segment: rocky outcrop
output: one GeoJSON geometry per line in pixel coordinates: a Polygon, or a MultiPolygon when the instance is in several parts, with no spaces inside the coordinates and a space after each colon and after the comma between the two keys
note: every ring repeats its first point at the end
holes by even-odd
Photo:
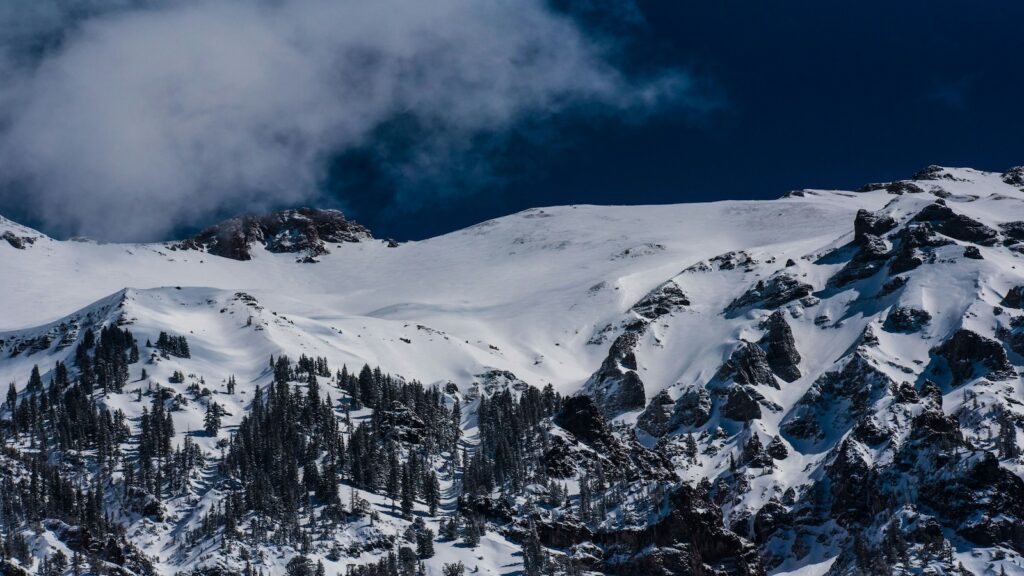
{"type": "Polygon", "coordinates": [[[892,217],[884,214],[875,213],[864,209],[859,209],[855,217],[854,224],[854,242],[859,245],[864,245],[867,241],[869,236],[879,237],[890,231],[896,227],[897,223],[892,217]]]}
{"type": "Polygon", "coordinates": [[[1024,286],[1015,286],[1010,289],[1000,303],[1004,307],[1016,309],[1020,309],[1024,308],[1024,286]]]}
{"type": "Polygon", "coordinates": [[[947,245],[953,242],[937,236],[932,226],[926,223],[914,223],[905,227],[896,234],[898,247],[888,269],[891,276],[912,270],[925,263],[931,255],[931,250],[938,247],[947,245]]]}
{"type": "Polygon", "coordinates": [[[689,300],[676,283],[670,280],[648,293],[629,310],[636,316],[625,325],[623,333],[614,340],[602,365],[585,383],[580,393],[588,395],[596,401],[606,416],[613,417],[624,412],[642,409],[647,404],[644,384],[637,372],[638,368],[634,351],[641,337],[647,330],[651,323],[690,304],[689,300]]]}
{"type": "Polygon", "coordinates": [[[931,314],[924,310],[908,306],[900,306],[891,310],[886,319],[884,327],[887,331],[894,332],[904,332],[909,333],[918,331],[925,325],[931,321],[931,314]]]}
{"type": "Polygon", "coordinates": [[[537,531],[543,545],[551,547],[569,548],[591,542],[599,547],[600,565],[589,567],[594,571],[625,576],[650,576],[658,574],[670,574],[678,576],[763,576],[765,572],[754,546],[725,528],[722,514],[705,489],[692,487],[684,483],[667,496],[664,513],[648,526],[612,531],[591,530],[579,524],[547,522],[538,524],[537,531]]]}
{"type": "Polygon", "coordinates": [[[725,394],[725,400],[721,407],[721,413],[723,417],[740,422],[745,422],[755,420],[761,418],[761,409],[755,392],[743,386],[734,384],[728,388],[725,394]]]}
{"type": "Polygon", "coordinates": [[[637,427],[651,435],[657,437],[664,436],[669,430],[669,425],[672,417],[674,402],[669,395],[667,391],[663,390],[652,398],[647,407],[637,420],[637,427]]]}
{"type": "Polygon", "coordinates": [[[23,250],[28,246],[34,244],[36,240],[36,238],[32,236],[19,236],[8,230],[0,234],[0,239],[4,240],[12,247],[16,249],[23,250]]]}
{"type": "Polygon", "coordinates": [[[995,230],[969,217],[956,213],[946,205],[936,202],[924,208],[912,219],[916,222],[927,222],[933,225],[939,233],[960,240],[988,246],[994,244],[997,238],[997,234],[995,230]]]}
{"type": "Polygon", "coordinates": [[[644,408],[646,401],[644,385],[637,372],[637,365],[634,351],[640,335],[637,331],[626,331],[613,342],[605,359],[600,367],[582,387],[580,393],[589,396],[600,406],[603,413],[611,417],[625,412],[644,408]]]}
{"type": "Polygon", "coordinates": [[[829,284],[835,286],[843,286],[857,280],[870,277],[882,269],[885,263],[890,257],[889,247],[884,239],[869,233],[865,233],[861,240],[859,249],[845,266],[829,280],[829,284]]]}
{"type": "Polygon", "coordinates": [[[673,430],[679,427],[689,427],[696,428],[705,424],[711,416],[713,405],[710,394],[702,387],[690,387],[683,392],[675,402],[669,428],[673,430]]]}
{"type": "Polygon", "coordinates": [[[778,384],[769,365],[767,355],[763,349],[756,344],[744,341],[734,350],[730,357],[720,368],[717,376],[721,379],[731,379],[737,383],[750,386],[767,386],[779,389],[778,384]]]}
{"type": "Polygon", "coordinates": [[[951,372],[953,385],[959,385],[977,376],[985,376],[991,380],[1001,380],[1014,377],[1015,373],[1002,346],[999,342],[966,329],[959,329],[945,342],[934,350],[935,354],[945,360],[951,372]],[[985,368],[983,372],[978,372],[977,367],[985,368]]]}
{"type": "Polygon", "coordinates": [[[339,210],[301,208],[256,216],[236,217],[207,228],[192,238],[171,246],[176,249],[190,249],[203,250],[214,255],[237,260],[251,260],[253,246],[259,244],[269,251],[276,253],[299,253],[309,260],[321,255],[328,253],[327,244],[338,244],[356,242],[373,238],[365,227],[346,219],[339,210]]]}
{"type": "Polygon", "coordinates": [[[561,409],[554,419],[554,423],[571,433],[577,439],[595,449],[609,449],[615,445],[616,441],[609,428],[605,419],[597,405],[588,396],[574,396],[565,399],[561,409]]]}
{"type": "Polygon", "coordinates": [[[813,286],[800,281],[788,272],[778,272],[766,279],[760,280],[743,294],[730,303],[725,312],[730,315],[747,308],[756,307],[767,309],[773,309],[812,294],[813,286]]]}
{"type": "Polygon", "coordinates": [[[1024,189],[1024,166],[1018,166],[1009,169],[1001,175],[1002,181],[1007,184],[1019,188],[1024,189]]]}
{"type": "Polygon", "coordinates": [[[787,382],[792,382],[802,377],[798,366],[802,358],[797,349],[792,330],[781,311],[775,311],[760,326],[767,331],[758,344],[764,349],[768,365],[777,376],[787,382]]]}
{"type": "Polygon", "coordinates": [[[861,352],[855,352],[840,371],[826,373],[818,378],[785,418],[781,427],[782,432],[791,439],[817,441],[823,440],[829,431],[837,433],[850,429],[857,420],[866,413],[872,404],[895,386],[894,382],[876,367],[861,352]]]}
{"type": "Polygon", "coordinates": [[[669,281],[649,293],[630,309],[645,320],[652,321],[669,314],[682,307],[690,305],[690,301],[675,282],[669,281]]]}

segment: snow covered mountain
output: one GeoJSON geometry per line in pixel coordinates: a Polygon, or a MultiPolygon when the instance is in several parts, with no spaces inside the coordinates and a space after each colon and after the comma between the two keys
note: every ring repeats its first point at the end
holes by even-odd
{"type": "Polygon", "coordinates": [[[134,245],[56,240],[0,217],[0,381],[15,388],[3,409],[5,571],[52,572],[57,553],[104,572],[165,574],[299,573],[320,563],[327,574],[455,570],[458,562],[481,573],[762,574],[1024,574],[1024,466],[1018,446],[1024,406],[1024,168],[995,173],[932,166],[904,181],[870,184],[856,191],[799,190],[773,201],[625,207],[568,206],[530,210],[422,242],[380,241],[338,212],[307,209],[229,220],[185,241],[134,245]],[[83,491],[79,503],[55,504],[60,488],[83,491]],[[252,448],[255,437],[276,436],[278,427],[277,447],[252,448]],[[427,531],[440,536],[429,555],[421,548],[427,531]],[[275,455],[264,476],[255,473],[263,453],[275,455]],[[96,416],[74,419],[73,405],[96,416]],[[301,483],[301,497],[281,491],[301,483]],[[279,478],[271,470],[299,467],[279,478]]]}

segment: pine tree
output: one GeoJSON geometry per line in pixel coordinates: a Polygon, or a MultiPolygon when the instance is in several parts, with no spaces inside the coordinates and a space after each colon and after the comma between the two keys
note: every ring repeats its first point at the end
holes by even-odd
{"type": "Polygon", "coordinates": [[[220,428],[221,424],[222,408],[215,402],[210,402],[207,407],[207,411],[204,417],[204,427],[206,432],[211,436],[216,436],[220,428]]]}

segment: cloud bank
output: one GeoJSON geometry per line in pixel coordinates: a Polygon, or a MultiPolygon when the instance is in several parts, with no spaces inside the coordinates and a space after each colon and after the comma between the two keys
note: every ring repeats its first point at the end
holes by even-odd
{"type": "Polygon", "coordinates": [[[533,121],[580,109],[632,116],[646,114],[686,96],[690,87],[684,74],[667,73],[642,80],[631,79],[613,64],[608,45],[585,34],[573,19],[550,9],[542,0],[282,0],[132,1],[14,0],[0,11],[0,75],[8,80],[0,91],[0,190],[54,230],[109,239],[155,239],[216,214],[316,202],[328,157],[373,144],[381,127],[400,118],[413,119],[424,142],[401,170],[459,168],[473,151],[466,143],[480,133],[501,133],[527,118],[533,121]]]}

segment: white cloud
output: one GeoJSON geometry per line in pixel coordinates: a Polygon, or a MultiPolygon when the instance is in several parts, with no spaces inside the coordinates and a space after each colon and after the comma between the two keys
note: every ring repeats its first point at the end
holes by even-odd
{"type": "Polygon", "coordinates": [[[0,97],[3,119],[0,135],[0,178],[6,178],[7,189],[30,195],[31,207],[56,228],[98,236],[149,239],[222,210],[258,210],[270,205],[314,201],[325,156],[368,144],[374,129],[399,114],[413,116],[440,140],[423,148],[443,163],[446,150],[459,150],[466,138],[482,132],[501,132],[528,116],[551,115],[585,103],[626,112],[647,111],[686,92],[685,77],[672,73],[643,83],[631,82],[607,61],[603,46],[588,38],[571,19],[550,11],[541,0],[278,0],[274,1],[212,0],[147,5],[117,1],[115,11],[97,12],[95,4],[78,4],[73,25],[60,5],[28,23],[11,22],[18,15],[0,13],[0,26],[9,56],[26,35],[12,36],[12,29],[65,34],[57,48],[2,71],[10,81],[0,97]]]}

